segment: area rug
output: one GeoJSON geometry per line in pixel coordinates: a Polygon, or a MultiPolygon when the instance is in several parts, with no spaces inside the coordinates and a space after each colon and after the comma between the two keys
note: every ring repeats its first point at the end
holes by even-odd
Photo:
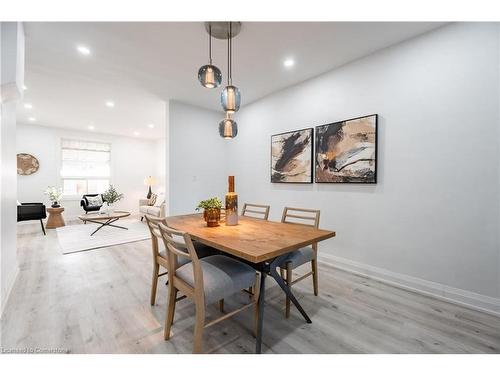
{"type": "Polygon", "coordinates": [[[90,250],[138,241],[150,239],[150,233],[146,223],[135,219],[126,219],[124,220],[119,220],[114,224],[128,228],[127,230],[106,226],[102,228],[92,236],[90,234],[100,225],[92,223],[71,225],[63,227],[57,229],[57,235],[62,253],[66,254],[90,250]]]}

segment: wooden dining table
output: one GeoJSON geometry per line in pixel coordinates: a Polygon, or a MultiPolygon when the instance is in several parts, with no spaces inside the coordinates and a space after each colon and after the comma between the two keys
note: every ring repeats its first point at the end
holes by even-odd
{"type": "Polygon", "coordinates": [[[189,233],[193,239],[207,245],[238,258],[251,265],[260,272],[259,307],[259,315],[256,342],[256,354],[261,352],[263,326],[266,275],[271,276],[288,296],[307,322],[311,324],[311,320],[279,273],[278,268],[294,250],[334,237],[336,232],[298,224],[276,222],[240,216],[238,225],[232,226],[227,226],[222,223],[217,227],[207,227],[200,213],[167,217],[167,223],[172,228],[189,233]]]}

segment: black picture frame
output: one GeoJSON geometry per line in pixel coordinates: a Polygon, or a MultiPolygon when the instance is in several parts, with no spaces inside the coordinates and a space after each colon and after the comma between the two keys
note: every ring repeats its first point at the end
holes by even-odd
{"type": "Polygon", "coordinates": [[[313,156],[314,158],[314,144],[315,140],[314,133],[314,127],[309,127],[311,128],[306,128],[284,132],[271,135],[270,139],[271,143],[270,158],[270,183],[297,184],[312,184],[314,180],[313,173],[314,173],[313,169],[314,165],[313,156]],[[310,133],[310,156],[309,154],[310,161],[309,165],[310,171],[310,177],[309,181],[279,181],[275,179],[273,181],[273,172],[274,168],[273,161],[273,153],[272,148],[273,142],[273,138],[278,136],[282,136],[288,134],[299,133],[309,131],[310,133]]]}
{"type": "Polygon", "coordinates": [[[325,124],[321,125],[315,127],[314,157],[314,179],[315,183],[322,184],[335,184],[339,183],[362,184],[377,184],[378,162],[378,114],[374,113],[376,114],[371,114],[352,118],[348,119],[325,124]],[[335,125],[374,116],[375,118],[375,133],[374,152],[375,156],[374,167],[374,175],[372,181],[318,181],[317,169],[318,167],[318,140],[319,142],[318,136],[320,133],[317,129],[327,126],[331,126],[335,125]]]}

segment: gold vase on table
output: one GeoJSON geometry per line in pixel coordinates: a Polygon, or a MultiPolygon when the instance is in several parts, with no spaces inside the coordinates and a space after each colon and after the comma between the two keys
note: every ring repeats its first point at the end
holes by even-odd
{"type": "Polygon", "coordinates": [[[225,202],[226,224],[228,226],[238,225],[238,197],[234,190],[234,176],[229,176],[228,179],[229,189],[228,187],[228,192],[225,197],[225,202]]]}

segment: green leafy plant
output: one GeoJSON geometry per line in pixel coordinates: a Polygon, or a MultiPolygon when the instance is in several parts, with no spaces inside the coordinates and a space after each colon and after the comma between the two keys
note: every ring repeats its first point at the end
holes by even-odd
{"type": "Polygon", "coordinates": [[[61,188],[57,188],[53,186],[49,186],[45,191],[44,193],[48,196],[49,200],[54,203],[54,202],[59,202],[63,195],[62,189],[61,188]]]}
{"type": "Polygon", "coordinates": [[[215,197],[209,199],[200,201],[200,202],[196,208],[196,211],[199,211],[201,209],[209,210],[214,209],[221,209],[222,207],[222,202],[219,198],[215,197]]]}
{"type": "Polygon", "coordinates": [[[110,185],[109,187],[102,195],[103,198],[107,204],[108,205],[113,204],[117,202],[123,198],[125,196],[121,193],[117,193],[119,192],[112,186],[114,185],[110,185]]]}

